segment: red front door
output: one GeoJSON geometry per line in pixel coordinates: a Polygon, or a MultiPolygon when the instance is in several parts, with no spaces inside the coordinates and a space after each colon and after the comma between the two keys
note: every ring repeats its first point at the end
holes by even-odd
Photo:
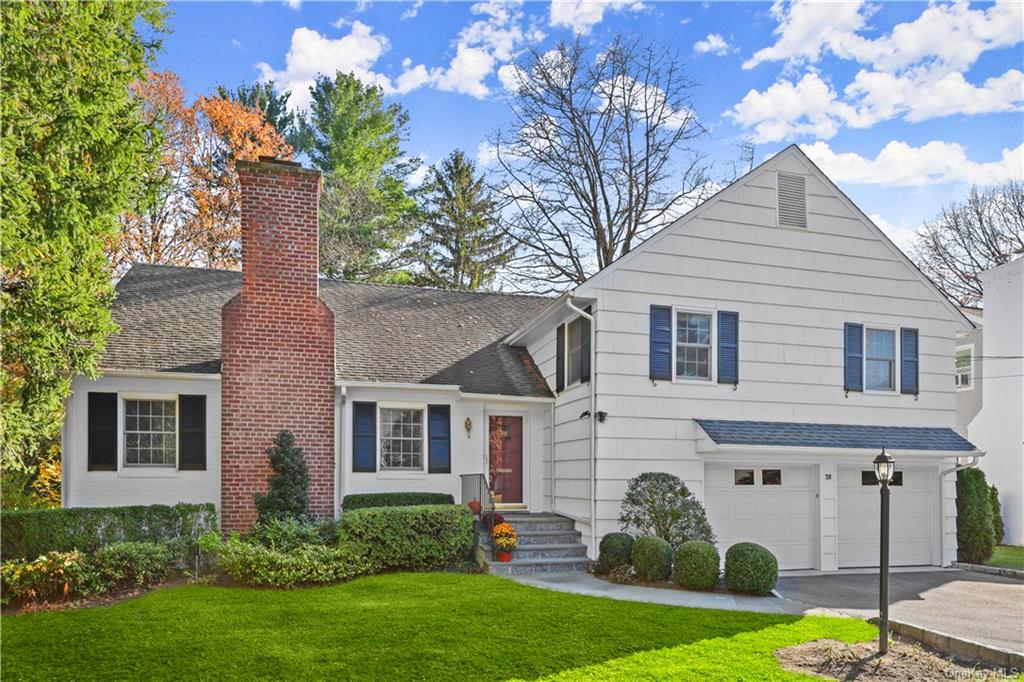
{"type": "Polygon", "coordinates": [[[496,495],[500,495],[499,503],[523,503],[523,418],[519,416],[490,416],[489,420],[490,474],[493,488],[496,495]]]}

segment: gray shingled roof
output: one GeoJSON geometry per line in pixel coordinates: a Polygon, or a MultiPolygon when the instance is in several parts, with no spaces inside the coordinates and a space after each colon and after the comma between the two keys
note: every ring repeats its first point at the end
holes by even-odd
{"type": "MultiPolygon", "coordinates": [[[[503,345],[499,340],[532,318],[551,302],[547,297],[449,291],[403,286],[368,284],[323,280],[320,295],[336,315],[336,375],[339,380],[460,385],[465,392],[522,396],[548,396],[550,392],[525,349],[503,345]]],[[[113,315],[122,330],[110,338],[101,362],[102,369],[217,373],[220,366],[221,307],[241,289],[239,272],[166,266],[136,265],[119,281],[113,315]]]]}
{"type": "Polygon", "coordinates": [[[833,424],[745,421],[696,419],[698,423],[714,442],[724,445],[785,446],[857,449],[877,449],[958,452],[976,451],[976,447],[950,428],[936,427],[909,427],[833,424]]]}

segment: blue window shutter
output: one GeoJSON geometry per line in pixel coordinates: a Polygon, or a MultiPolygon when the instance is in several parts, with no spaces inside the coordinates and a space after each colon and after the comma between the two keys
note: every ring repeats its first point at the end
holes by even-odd
{"type": "Polygon", "coordinates": [[[737,384],[739,379],[738,372],[738,312],[718,311],[718,383],[737,384]]]}
{"type": "Polygon", "coordinates": [[[863,325],[856,323],[846,323],[844,330],[845,343],[844,356],[844,386],[846,391],[863,391],[863,325]]]}
{"type": "Polygon", "coordinates": [[[565,386],[565,347],[566,325],[561,323],[556,329],[556,393],[564,390],[565,386]]]}
{"type": "Polygon", "coordinates": [[[672,380],[672,307],[652,305],[650,311],[650,379],[655,380],[672,380]]]}
{"type": "Polygon", "coordinates": [[[901,378],[901,394],[919,395],[918,329],[901,328],[900,332],[901,362],[900,374],[901,378]]]}
{"type": "Polygon", "coordinates": [[[451,473],[451,438],[450,405],[428,405],[428,473],[451,473]]]}
{"type": "Polygon", "coordinates": [[[353,472],[376,472],[376,442],[377,438],[376,419],[376,402],[354,402],[352,410],[353,428],[353,472]]]}
{"type": "MultiPolygon", "coordinates": [[[[590,341],[591,333],[591,321],[582,317],[581,330],[581,340],[580,371],[581,383],[589,383],[591,374],[591,365],[590,367],[591,355],[590,341]]],[[[588,306],[583,310],[590,315],[592,307],[588,306]]]]}

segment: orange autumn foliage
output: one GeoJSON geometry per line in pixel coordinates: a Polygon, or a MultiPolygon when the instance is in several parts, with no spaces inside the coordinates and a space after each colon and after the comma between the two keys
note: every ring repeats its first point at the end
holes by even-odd
{"type": "Polygon", "coordinates": [[[121,234],[110,250],[116,274],[122,274],[132,262],[199,266],[217,268],[238,268],[240,255],[240,191],[233,161],[240,159],[254,160],[261,155],[291,158],[293,150],[259,111],[232,100],[216,97],[198,97],[192,105],[187,105],[181,81],[173,72],[151,72],[145,80],[135,83],[132,89],[142,102],[143,123],[150,130],[151,150],[160,160],[157,171],[147,179],[144,194],[138,198],[136,209],[123,216],[121,234]]]}

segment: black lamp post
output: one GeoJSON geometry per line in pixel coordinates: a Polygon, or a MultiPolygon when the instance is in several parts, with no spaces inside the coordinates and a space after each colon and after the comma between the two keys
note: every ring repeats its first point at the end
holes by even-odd
{"type": "Polygon", "coordinates": [[[884,448],[873,462],[875,475],[881,486],[880,557],[879,627],[879,653],[884,654],[888,652],[888,632],[889,628],[888,609],[889,604],[888,593],[889,551],[889,523],[890,493],[889,486],[895,472],[895,460],[887,454],[884,448]]]}

